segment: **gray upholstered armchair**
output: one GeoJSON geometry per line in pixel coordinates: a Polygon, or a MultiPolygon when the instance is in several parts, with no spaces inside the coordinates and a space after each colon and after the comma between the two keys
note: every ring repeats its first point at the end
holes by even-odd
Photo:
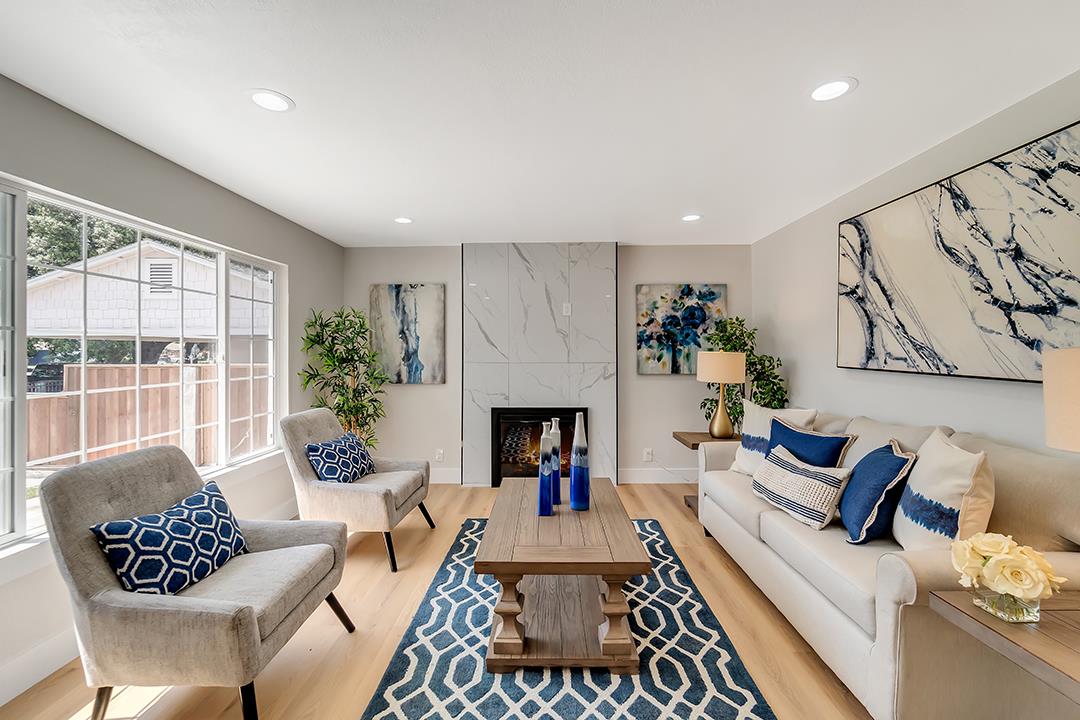
{"type": "Polygon", "coordinates": [[[325,599],[350,633],[355,628],[332,593],[342,577],[347,535],[343,524],[334,522],[238,521],[249,552],[235,557],[208,577],[173,596],[125,592],[89,529],[96,523],[161,512],[200,489],[204,483],[182,450],[171,446],[153,447],[64,469],[45,479],[39,491],[54,554],[71,595],[79,647],[88,686],[99,688],[92,718],[103,719],[113,686],[203,685],[240,687],[244,720],[258,718],[253,680],[325,599]]]}
{"type": "Polygon", "coordinates": [[[433,530],[436,526],[423,503],[429,488],[429,465],[427,461],[398,460],[380,457],[373,457],[377,472],[367,475],[352,484],[320,481],[306,455],[307,444],[327,441],[344,435],[344,429],[330,409],[316,408],[287,416],[280,421],[287,460],[292,474],[301,519],[345,521],[350,532],[383,532],[391,570],[396,573],[397,567],[391,532],[410,511],[418,507],[429,525],[433,530]]]}

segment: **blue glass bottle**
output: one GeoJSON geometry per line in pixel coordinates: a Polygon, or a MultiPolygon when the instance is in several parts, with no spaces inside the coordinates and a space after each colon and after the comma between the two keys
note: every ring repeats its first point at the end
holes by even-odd
{"type": "Polygon", "coordinates": [[[545,421],[540,438],[540,457],[538,491],[538,516],[549,516],[553,515],[551,475],[551,452],[549,430],[551,424],[545,421]]]}
{"type": "Polygon", "coordinates": [[[553,505],[561,505],[561,432],[559,428],[559,422],[558,418],[552,418],[549,435],[552,449],[551,456],[551,469],[552,499],[553,505]]]}
{"type": "Polygon", "coordinates": [[[576,416],[575,427],[570,464],[570,505],[572,510],[581,511],[588,510],[590,499],[588,450],[583,413],[579,412],[576,416]]]}

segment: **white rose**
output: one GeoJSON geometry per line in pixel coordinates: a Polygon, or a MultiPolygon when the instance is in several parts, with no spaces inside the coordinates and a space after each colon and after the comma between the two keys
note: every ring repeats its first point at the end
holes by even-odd
{"type": "Polygon", "coordinates": [[[1059,592],[1062,584],[1067,581],[1067,578],[1055,576],[1052,565],[1046,559],[1042,553],[1028,546],[1021,546],[1018,551],[1021,555],[1030,559],[1046,576],[1053,592],[1059,592]]]}
{"type": "Polygon", "coordinates": [[[1052,590],[1047,576],[1032,559],[1019,553],[1007,555],[998,555],[990,558],[982,569],[982,578],[985,586],[996,592],[1012,595],[1020,599],[1029,600],[1050,597],[1052,590]]]}
{"type": "Polygon", "coordinates": [[[958,540],[951,544],[951,558],[954,569],[961,574],[959,582],[964,587],[978,586],[978,579],[984,563],[985,558],[974,550],[970,541],[958,540]]]}
{"type": "Polygon", "coordinates": [[[1007,536],[996,533],[987,533],[977,533],[968,538],[974,550],[985,557],[990,557],[996,555],[1006,555],[1011,553],[1018,546],[1011,536],[1007,536]]]}

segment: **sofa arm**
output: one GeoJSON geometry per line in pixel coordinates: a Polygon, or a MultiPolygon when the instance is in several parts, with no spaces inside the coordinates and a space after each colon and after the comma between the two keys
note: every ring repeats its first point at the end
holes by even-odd
{"type": "Polygon", "coordinates": [[[346,527],[344,523],[331,521],[298,521],[239,520],[239,525],[249,550],[255,552],[306,545],[321,544],[329,545],[335,551],[335,564],[344,559],[347,540],[346,527]]]}
{"type": "Polygon", "coordinates": [[[702,475],[706,472],[717,470],[729,470],[733,463],[738,444],[733,442],[702,442],[698,448],[698,460],[699,482],[702,475]]]}
{"type": "Polygon", "coordinates": [[[903,605],[917,604],[927,605],[929,592],[933,590],[954,590],[960,587],[958,583],[959,574],[952,568],[950,552],[946,550],[926,550],[922,551],[907,551],[885,554],[878,560],[876,574],[876,597],[879,614],[883,605],[894,608],[903,605]]]}
{"type": "Polygon", "coordinates": [[[121,684],[150,685],[163,684],[239,686],[251,681],[259,669],[260,634],[254,609],[242,603],[216,599],[135,593],[116,588],[97,593],[86,602],[85,613],[89,635],[79,638],[92,667],[87,667],[87,675],[99,684],[121,684]]]}
{"type": "Polygon", "coordinates": [[[429,484],[430,470],[430,465],[428,461],[424,460],[407,460],[390,458],[378,456],[373,456],[372,459],[375,465],[376,473],[383,473],[403,471],[412,471],[419,472],[422,476],[423,480],[423,484],[426,488],[429,484]]]}

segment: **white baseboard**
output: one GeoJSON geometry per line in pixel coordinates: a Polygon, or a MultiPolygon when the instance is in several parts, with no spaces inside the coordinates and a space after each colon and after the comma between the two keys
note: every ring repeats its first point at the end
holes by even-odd
{"type": "Polygon", "coordinates": [[[430,471],[430,483],[435,484],[447,484],[462,485],[462,472],[460,467],[433,467],[430,471]]]}
{"type": "Polygon", "coordinates": [[[637,468],[618,468],[618,484],[664,484],[697,483],[698,467],[672,468],[657,466],[637,468]]]}
{"type": "Polygon", "coordinates": [[[42,642],[36,644],[22,654],[10,659],[0,667],[0,705],[5,704],[76,657],[79,653],[74,628],[69,626],[59,633],[42,642]]]}

